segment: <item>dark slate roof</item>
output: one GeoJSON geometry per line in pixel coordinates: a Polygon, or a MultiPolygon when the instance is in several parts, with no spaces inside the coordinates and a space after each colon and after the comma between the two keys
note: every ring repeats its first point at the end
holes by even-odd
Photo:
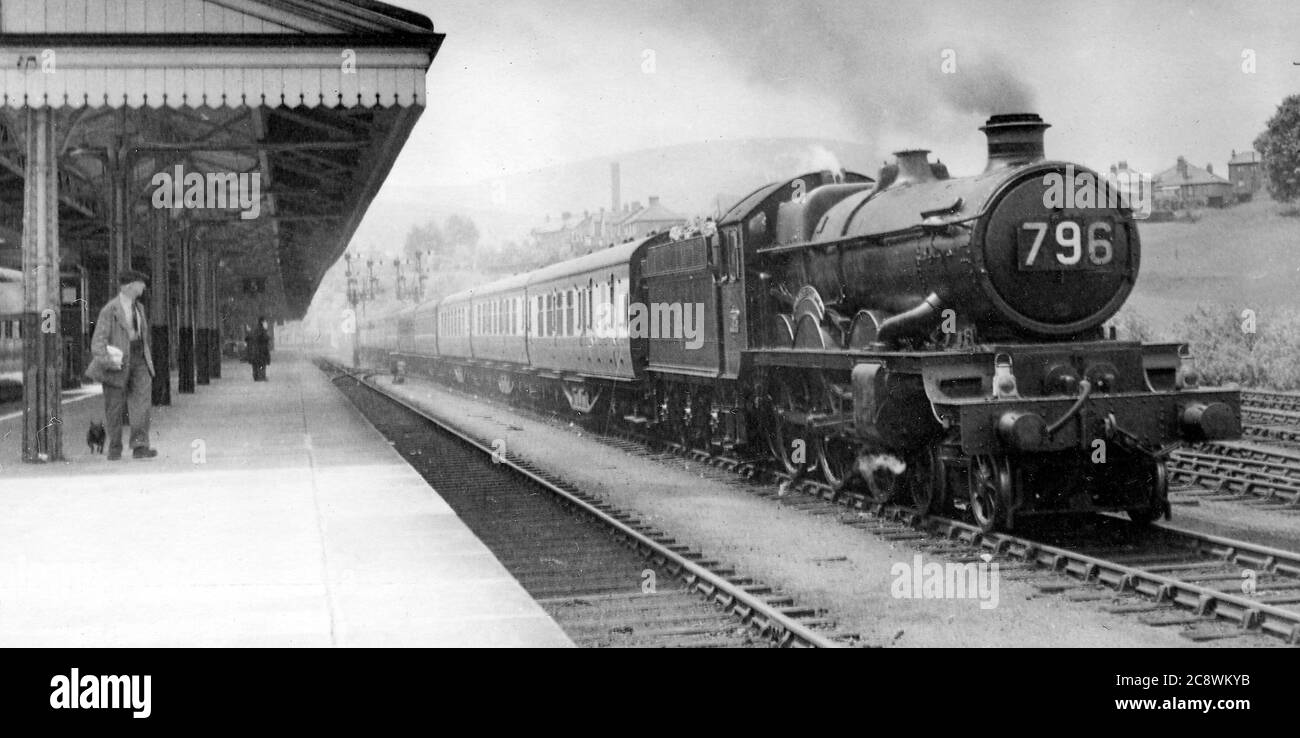
{"type": "Polygon", "coordinates": [[[1186,167],[1186,177],[1182,176],[1177,165],[1163,171],[1156,175],[1154,179],[1155,183],[1164,186],[1182,186],[1212,184],[1231,184],[1227,179],[1211,173],[1204,169],[1188,163],[1186,167]]]}

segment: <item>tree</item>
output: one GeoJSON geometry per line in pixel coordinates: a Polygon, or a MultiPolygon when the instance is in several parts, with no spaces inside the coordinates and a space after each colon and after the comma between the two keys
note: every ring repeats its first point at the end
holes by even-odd
{"type": "Polygon", "coordinates": [[[1273,117],[1268,122],[1266,130],[1258,136],[1253,147],[1262,154],[1270,195],[1279,202],[1291,202],[1300,196],[1300,95],[1291,95],[1284,100],[1273,117]]]}
{"type": "Polygon", "coordinates": [[[476,225],[470,218],[457,214],[448,217],[444,226],[444,233],[449,249],[460,255],[463,262],[475,263],[477,259],[477,247],[480,235],[476,225]]]}
{"type": "Polygon", "coordinates": [[[448,217],[446,221],[444,231],[449,245],[456,249],[465,248],[472,248],[477,246],[480,235],[476,225],[470,218],[456,214],[448,217]]]}
{"type": "Polygon", "coordinates": [[[403,249],[403,256],[407,258],[413,258],[417,252],[430,252],[436,257],[444,257],[447,245],[447,240],[436,222],[432,220],[421,226],[413,226],[407,235],[403,249]]]}

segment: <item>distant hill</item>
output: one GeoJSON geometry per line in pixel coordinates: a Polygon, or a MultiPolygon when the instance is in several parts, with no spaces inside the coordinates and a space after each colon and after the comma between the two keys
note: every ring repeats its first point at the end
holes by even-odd
{"type": "Polygon", "coordinates": [[[565,210],[576,215],[612,206],[610,163],[620,163],[622,203],[647,203],[650,196],[659,196],[666,207],[687,216],[713,214],[720,192],[737,199],[769,182],[809,171],[842,167],[874,176],[881,163],[870,145],[835,140],[790,138],[712,141],[635,151],[613,157],[601,157],[552,167],[520,175],[449,187],[431,187],[421,190],[386,188],[373,204],[355,239],[358,243],[379,246],[392,242],[397,249],[411,226],[434,218],[440,221],[455,213],[467,215],[478,224],[484,244],[523,238],[530,229],[543,226],[548,215],[554,222],[565,210]]]}

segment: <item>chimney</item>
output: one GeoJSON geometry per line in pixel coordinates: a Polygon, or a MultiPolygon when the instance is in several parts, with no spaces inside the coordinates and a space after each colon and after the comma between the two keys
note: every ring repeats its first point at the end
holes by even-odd
{"type": "Polygon", "coordinates": [[[980,130],[986,133],[988,141],[988,162],[985,172],[1010,166],[1033,162],[1044,158],[1044,131],[1051,126],[1043,122],[1039,115],[1031,113],[993,115],[980,130]]]}
{"type": "Polygon", "coordinates": [[[651,207],[652,207],[658,204],[660,200],[659,196],[649,196],[649,203],[651,207]]]}
{"type": "Polygon", "coordinates": [[[616,162],[611,163],[611,184],[612,210],[618,212],[621,207],[621,179],[620,164],[616,162]]]}
{"type": "Polygon", "coordinates": [[[1185,158],[1181,156],[1177,160],[1177,170],[1180,178],[1186,179],[1188,175],[1188,166],[1185,158]]]}
{"type": "Polygon", "coordinates": [[[935,179],[928,160],[928,150],[917,149],[900,151],[894,154],[897,159],[899,174],[892,186],[926,182],[935,179]]]}
{"type": "Polygon", "coordinates": [[[1207,163],[1206,168],[1207,173],[1212,174],[1213,174],[1213,168],[1211,163],[1207,163]]]}

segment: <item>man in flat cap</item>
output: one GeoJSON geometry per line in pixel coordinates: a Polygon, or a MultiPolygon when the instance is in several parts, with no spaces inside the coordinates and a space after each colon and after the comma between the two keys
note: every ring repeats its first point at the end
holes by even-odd
{"type": "Polygon", "coordinates": [[[109,461],[120,460],[123,448],[121,434],[125,410],[129,410],[131,430],[130,443],[135,459],[154,458],[158,452],[149,445],[152,378],[154,373],[149,340],[149,331],[144,308],[138,303],[149,279],[140,272],[128,270],[119,275],[120,293],[108,302],[98,316],[91,344],[92,361],[86,375],[103,383],[109,461]]]}

